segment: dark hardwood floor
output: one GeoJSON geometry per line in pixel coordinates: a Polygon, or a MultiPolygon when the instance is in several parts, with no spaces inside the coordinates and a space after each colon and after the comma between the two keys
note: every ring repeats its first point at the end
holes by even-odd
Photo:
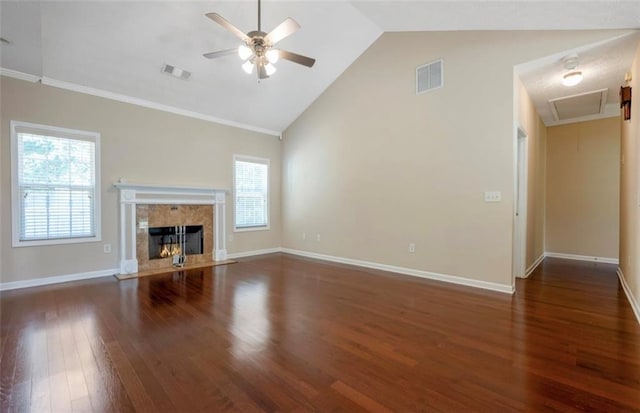
{"type": "Polygon", "coordinates": [[[248,412],[267,411],[488,412],[531,411],[640,411],[640,329],[615,275],[615,266],[547,259],[528,280],[519,280],[514,296],[371,270],[277,254],[240,260],[237,264],[123,281],[106,278],[1,293],[0,395],[3,411],[63,412],[72,411],[248,412]]]}

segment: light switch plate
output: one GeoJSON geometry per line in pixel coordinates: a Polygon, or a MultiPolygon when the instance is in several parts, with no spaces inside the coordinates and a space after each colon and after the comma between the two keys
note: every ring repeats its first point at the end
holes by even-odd
{"type": "Polygon", "coordinates": [[[501,192],[499,191],[486,191],[484,194],[484,201],[487,202],[501,202],[501,192]]]}

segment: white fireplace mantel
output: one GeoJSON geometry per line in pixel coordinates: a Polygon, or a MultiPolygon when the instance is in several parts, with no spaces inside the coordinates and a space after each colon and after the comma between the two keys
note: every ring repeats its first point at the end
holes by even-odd
{"type": "Polygon", "coordinates": [[[227,260],[225,229],[226,205],[225,198],[228,190],[222,189],[195,187],[170,186],[143,184],[137,184],[120,181],[113,185],[119,190],[120,216],[120,274],[130,274],[138,272],[138,264],[136,248],[136,208],[137,204],[156,205],[160,204],[183,205],[214,205],[214,247],[213,256],[216,261],[227,260]]]}

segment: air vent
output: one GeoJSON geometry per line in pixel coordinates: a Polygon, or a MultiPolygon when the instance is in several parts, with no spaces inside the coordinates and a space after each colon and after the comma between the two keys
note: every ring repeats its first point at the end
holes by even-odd
{"type": "Polygon", "coordinates": [[[420,94],[433,89],[439,88],[443,86],[443,60],[439,60],[416,68],[416,94],[420,94]]]}
{"type": "Polygon", "coordinates": [[[603,89],[592,91],[570,96],[548,100],[555,120],[560,121],[588,116],[597,115],[605,113],[605,109],[607,98],[607,93],[608,89],[603,89]]]}
{"type": "Polygon", "coordinates": [[[191,73],[190,72],[185,70],[168,64],[164,64],[161,70],[162,72],[183,80],[188,80],[191,75],[191,73]]]}

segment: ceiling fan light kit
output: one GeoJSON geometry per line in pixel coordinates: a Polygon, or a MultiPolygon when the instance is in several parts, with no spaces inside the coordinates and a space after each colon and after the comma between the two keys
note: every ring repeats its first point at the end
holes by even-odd
{"type": "MultiPolygon", "coordinates": [[[[297,31],[301,27],[294,19],[288,18],[270,32],[266,33],[261,31],[261,2],[258,0],[258,29],[245,34],[217,13],[207,13],[206,16],[225,28],[244,42],[237,48],[237,52],[240,58],[245,61],[241,67],[246,73],[251,74],[255,65],[257,69],[258,79],[268,78],[276,72],[275,64],[280,58],[309,67],[314,65],[315,59],[275,48],[276,43],[297,31]]],[[[234,53],[236,49],[227,49],[215,52],[206,53],[202,56],[211,59],[221,57],[234,53]]]]}
{"type": "Polygon", "coordinates": [[[249,60],[248,60],[242,65],[242,69],[248,74],[250,74],[253,72],[254,64],[249,60]]]}
{"type": "Polygon", "coordinates": [[[268,64],[264,65],[267,76],[270,76],[276,72],[276,68],[270,63],[266,63],[268,64]]]}
{"type": "Polygon", "coordinates": [[[243,44],[244,45],[239,46],[238,50],[238,54],[241,59],[244,60],[248,59],[253,53],[249,47],[243,44]]]}
{"type": "Polygon", "coordinates": [[[270,63],[275,64],[279,59],[279,54],[278,50],[274,49],[271,49],[266,52],[266,57],[270,63]]]}

